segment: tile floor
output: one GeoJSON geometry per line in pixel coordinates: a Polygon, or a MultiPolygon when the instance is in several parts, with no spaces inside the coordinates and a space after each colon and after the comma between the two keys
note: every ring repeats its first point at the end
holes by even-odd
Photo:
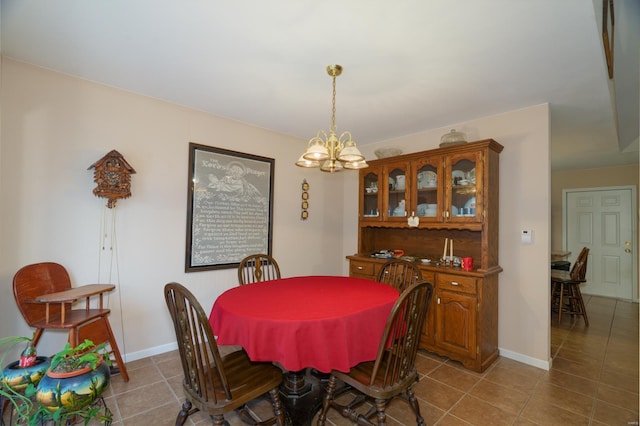
{"type": "MultiPolygon", "coordinates": [[[[421,377],[414,389],[419,399],[422,413],[428,425],[638,425],[639,389],[638,304],[599,297],[585,296],[591,327],[585,327],[581,318],[574,321],[566,314],[559,325],[555,318],[552,322],[551,351],[554,358],[552,370],[546,371],[501,357],[486,372],[479,374],[464,369],[458,363],[426,353],[419,353],[417,364],[421,377]]],[[[128,363],[130,380],[127,384],[114,375],[110,389],[106,393],[106,401],[114,416],[114,425],[173,425],[183,400],[181,388],[182,372],[177,351],[128,363]]],[[[416,425],[404,400],[397,400],[388,409],[388,426],[416,425]]],[[[331,409],[328,424],[340,426],[353,424],[331,409]]],[[[209,424],[208,418],[198,413],[188,419],[187,424],[209,424]]],[[[258,411],[270,408],[266,399],[252,406],[258,411]]],[[[226,417],[232,426],[241,424],[237,415],[233,414],[226,417]]]]}

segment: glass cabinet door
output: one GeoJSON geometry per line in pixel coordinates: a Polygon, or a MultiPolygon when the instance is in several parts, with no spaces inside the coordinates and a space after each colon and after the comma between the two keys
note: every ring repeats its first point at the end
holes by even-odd
{"type": "Polygon", "coordinates": [[[480,217],[481,213],[477,200],[481,200],[480,194],[481,170],[480,153],[465,153],[448,157],[447,162],[447,173],[448,185],[450,189],[447,194],[447,211],[446,218],[450,221],[462,221],[464,222],[475,221],[480,217]]]}
{"type": "Polygon", "coordinates": [[[384,178],[386,182],[385,188],[387,192],[383,192],[386,196],[383,202],[384,212],[384,220],[399,221],[403,222],[407,220],[407,210],[409,209],[410,201],[408,198],[409,191],[407,187],[409,180],[407,180],[407,173],[409,170],[409,162],[401,162],[397,163],[392,163],[385,166],[384,178]]]}
{"type": "Polygon", "coordinates": [[[420,222],[428,222],[439,221],[442,202],[442,190],[440,190],[442,179],[442,157],[432,157],[427,159],[422,160],[412,163],[412,182],[414,182],[412,189],[412,201],[413,201],[409,215],[413,214],[420,218],[420,222]]]}
{"type": "Polygon", "coordinates": [[[408,188],[409,181],[407,178],[407,173],[409,169],[407,161],[402,163],[388,164],[386,167],[386,175],[387,180],[386,187],[386,199],[384,204],[385,210],[384,209],[385,216],[388,220],[399,221],[405,221],[409,213],[408,212],[410,201],[408,198],[409,193],[408,188]]]}
{"type": "Polygon", "coordinates": [[[361,195],[362,199],[360,204],[361,208],[360,214],[362,218],[369,220],[377,218],[380,219],[380,192],[379,181],[381,176],[380,169],[381,168],[371,167],[360,172],[362,181],[361,186],[363,190],[361,195]]]}

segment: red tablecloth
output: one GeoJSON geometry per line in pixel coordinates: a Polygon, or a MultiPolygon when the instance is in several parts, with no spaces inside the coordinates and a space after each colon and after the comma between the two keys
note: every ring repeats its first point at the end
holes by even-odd
{"type": "Polygon", "coordinates": [[[220,345],[241,345],[253,361],[277,361],[290,372],[312,367],[322,372],[329,372],[333,369],[346,372],[358,363],[375,359],[379,343],[389,313],[398,295],[398,291],[388,285],[358,278],[319,276],[289,278],[239,286],[226,291],[215,301],[209,320],[220,345]]]}

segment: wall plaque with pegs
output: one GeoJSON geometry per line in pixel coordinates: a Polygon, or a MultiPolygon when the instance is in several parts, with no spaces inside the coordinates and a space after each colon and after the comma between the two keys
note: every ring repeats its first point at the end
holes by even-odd
{"type": "Polygon", "coordinates": [[[308,189],[309,191],[309,186],[308,182],[304,179],[301,186],[302,190],[301,199],[302,197],[301,210],[302,208],[301,215],[301,220],[307,220],[309,215],[308,211],[309,207],[309,201],[308,203],[309,196],[308,189]]]}

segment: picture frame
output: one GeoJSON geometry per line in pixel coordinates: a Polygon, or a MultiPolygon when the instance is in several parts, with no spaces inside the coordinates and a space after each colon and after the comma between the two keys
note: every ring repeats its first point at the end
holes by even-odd
{"type": "Polygon", "coordinates": [[[615,25],[614,6],[613,0],[602,0],[602,36],[609,79],[614,78],[614,29],[615,25]]]}
{"type": "Polygon", "coordinates": [[[187,216],[185,272],[192,272],[219,269],[236,268],[244,257],[257,253],[272,254],[272,245],[273,187],[275,159],[256,155],[198,144],[191,142],[189,146],[187,216]]]}

